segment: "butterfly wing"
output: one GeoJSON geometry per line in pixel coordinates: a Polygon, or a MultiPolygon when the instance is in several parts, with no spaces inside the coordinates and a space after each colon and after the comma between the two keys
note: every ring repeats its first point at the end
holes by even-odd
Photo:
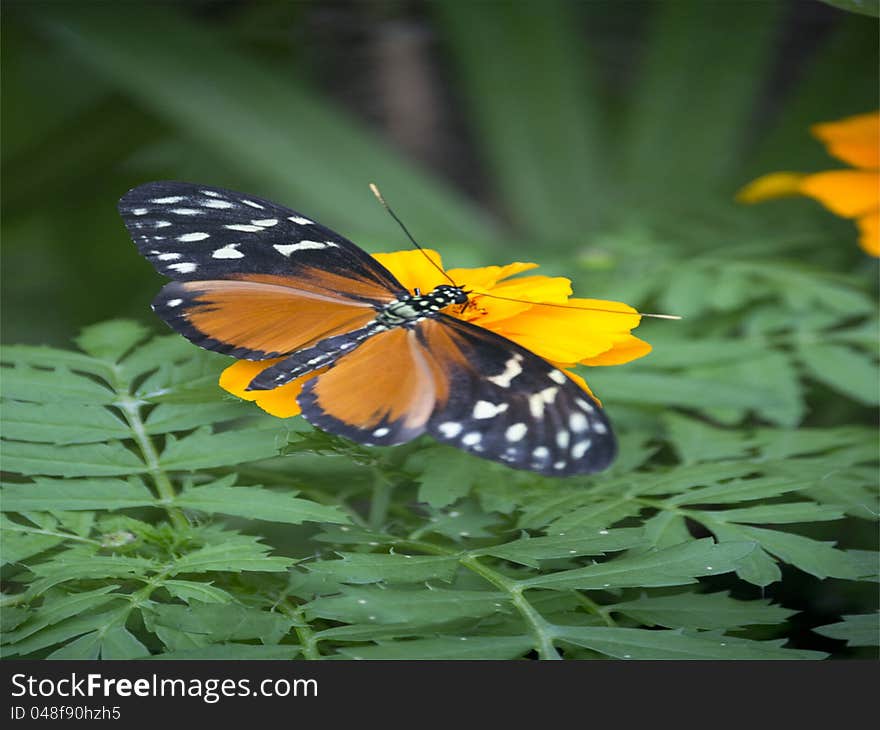
{"type": "Polygon", "coordinates": [[[423,433],[437,401],[447,399],[443,378],[412,328],[396,327],[369,338],[351,352],[339,358],[328,371],[305,383],[298,401],[305,419],[323,430],[369,445],[394,445],[409,441],[423,433]]]}
{"type": "Polygon", "coordinates": [[[436,408],[426,425],[426,431],[440,441],[512,467],[558,476],[596,472],[608,468],[616,453],[616,442],[606,416],[594,399],[556,367],[522,347],[490,331],[442,314],[438,318],[421,321],[416,329],[425,351],[435,363],[432,369],[442,381],[435,385],[436,392],[449,394],[446,399],[438,399],[436,408]]]}
{"type": "Polygon", "coordinates": [[[119,211],[140,252],[163,274],[175,279],[158,294],[152,308],[173,328],[199,346],[241,358],[256,360],[278,357],[311,345],[324,338],[363,327],[372,319],[377,309],[406,291],[386,268],[345,238],[297,212],[257,197],[207,186],[175,182],[154,182],[132,189],[120,200],[119,211]]]}

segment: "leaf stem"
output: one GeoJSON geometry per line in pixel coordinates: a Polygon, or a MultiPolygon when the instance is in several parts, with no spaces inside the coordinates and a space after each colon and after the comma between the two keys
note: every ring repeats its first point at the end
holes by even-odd
{"type": "Polygon", "coordinates": [[[370,528],[377,531],[381,529],[386,520],[391,500],[391,496],[393,489],[393,484],[379,468],[373,468],[373,483],[370,508],[368,518],[368,524],[370,528]]]}
{"type": "Polygon", "coordinates": [[[294,604],[285,601],[278,606],[286,614],[295,619],[296,623],[294,630],[298,637],[304,658],[310,660],[318,660],[322,659],[318,646],[318,639],[303,615],[302,609],[294,604]]]}

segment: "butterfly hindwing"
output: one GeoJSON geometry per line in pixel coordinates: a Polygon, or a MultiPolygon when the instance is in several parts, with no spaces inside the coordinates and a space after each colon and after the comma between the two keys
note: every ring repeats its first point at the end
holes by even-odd
{"type": "Polygon", "coordinates": [[[606,468],[613,461],[616,451],[616,442],[606,416],[594,399],[556,367],[509,340],[487,330],[442,314],[435,319],[425,320],[418,325],[419,336],[445,382],[442,387],[449,395],[445,402],[440,400],[425,429],[436,439],[509,466],[557,476],[595,472],[606,468]]]}

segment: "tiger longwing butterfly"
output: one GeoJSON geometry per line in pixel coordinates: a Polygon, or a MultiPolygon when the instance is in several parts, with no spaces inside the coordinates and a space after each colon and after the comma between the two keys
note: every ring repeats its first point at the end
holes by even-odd
{"type": "Polygon", "coordinates": [[[248,390],[270,390],[306,374],[324,370],[306,382],[298,399],[304,417],[316,427],[363,444],[388,446],[407,442],[424,433],[483,458],[547,475],[563,476],[596,472],[609,466],[617,450],[611,427],[599,405],[561,370],[512,341],[442,311],[468,302],[468,293],[455,285],[439,285],[430,293],[409,292],[384,266],[344,237],[297,212],[258,197],[204,185],[176,182],[152,182],[132,189],[121,200],[118,208],[139,251],[159,272],[173,279],[156,296],[152,308],[170,327],[200,347],[247,360],[283,359],[251,380],[248,390]]]}

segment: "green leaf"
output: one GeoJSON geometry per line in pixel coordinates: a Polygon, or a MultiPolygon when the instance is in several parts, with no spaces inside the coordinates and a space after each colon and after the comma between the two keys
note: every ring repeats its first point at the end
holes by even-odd
{"type": "Polygon", "coordinates": [[[846,641],[848,647],[871,646],[880,646],[880,613],[871,613],[873,614],[844,615],[841,622],[818,627],[813,629],[816,633],[827,637],[846,641]]]}
{"type": "Polygon", "coordinates": [[[417,556],[401,554],[385,554],[339,553],[341,560],[311,562],[305,565],[310,571],[327,575],[339,582],[357,584],[382,582],[391,583],[419,583],[429,580],[435,579],[451,582],[458,568],[458,559],[453,557],[417,556]]]}
{"type": "Polygon", "coordinates": [[[195,602],[188,606],[154,604],[149,612],[145,612],[145,624],[152,630],[160,625],[186,634],[203,637],[211,643],[239,640],[258,639],[265,644],[277,644],[289,631],[293,621],[279,613],[275,613],[233,604],[201,604],[195,602]]]}
{"type": "Polygon", "coordinates": [[[816,343],[799,345],[798,352],[801,363],[815,379],[865,405],[877,405],[880,401],[880,372],[875,358],[854,349],[837,345],[816,343]]]}
{"type": "Polygon", "coordinates": [[[182,431],[226,421],[253,414],[236,401],[225,401],[217,403],[190,403],[185,405],[172,403],[160,403],[150,412],[145,421],[146,433],[153,434],[160,434],[175,431],[182,431]]]}
{"type": "Polygon", "coordinates": [[[4,443],[4,468],[9,471],[21,474],[73,477],[113,476],[145,473],[148,471],[144,463],[131,451],[118,442],[60,446],[48,448],[43,444],[32,444],[23,442],[12,441],[4,443]]]}
{"type": "Polygon", "coordinates": [[[62,651],[62,656],[54,658],[63,658],[68,653],[70,658],[97,658],[99,637],[98,632],[105,630],[120,619],[126,609],[117,609],[98,614],[79,615],[69,618],[41,631],[35,633],[12,645],[4,647],[4,656],[18,655],[24,656],[94,631],[94,642],[84,639],[78,644],[68,644],[62,651]]]}
{"type": "Polygon", "coordinates": [[[60,660],[95,660],[99,658],[101,646],[101,633],[98,631],[93,631],[78,638],[66,644],[49,655],[47,659],[60,660]]]}
{"type": "Polygon", "coordinates": [[[639,599],[603,606],[605,610],[624,614],[646,626],[658,625],[670,628],[715,629],[731,629],[756,624],[779,624],[797,612],[771,605],[768,600],[741,601],[732,599],[727,592],[706,594],[684,593],[665,596],[642,595],[639,599]]]}
{"type": "Polygon", "coordinates": [[[177,506],[210,514],[219,513],[288,524],[299,524],[305,521],[339,523],[350,522],[349,518],[337,507],[321,505],[311,501],[297,498],[281,492],[275,492],[256,486],[226,486],[222,481],[184,490],[174,501],[177,506]]]}
{"type": "Polygon", "coordinates": [[[749,445],[742,432],[717,428],[691,418],[674,413],[666,413],[662,419],[669,435],[669,440],[677,451],[682,462],[689,464],[700,462],[743,457],[747,451],[749,445]]]}
{"type": "Polygon", "coordinates": [[[148,659],[165,660],[216,660],[220,661],[235,660],[287,660],[295,658],[300,653],[300,647],[295,645],[255,645],[231,643],[224,643],[195,648],[172,651],[147,657],[148,659]]]}
{"type": "Polygon", "coordinates": [[[16,529],[11,521],[4,521],[0,535],[0,560],[4,565],[17,563],[47,550],[61,543],[64,538],[59,536],[29,533],[26,528],[22,527],[16,529]]]}
{"type": "Polygon", "coordinates": [[[192,471],[234,465],[244,462],[269,458],[278,454],[286,436],[280,422],[267,424],[263,423],[259,427],[213,434],[209,428],[200,428],[191,434],[180,439],[169,435],[166,447],[160,457],[160,463],[163,468],[170,471],[179,470],[192,471]]]}
{"type": "MultiPolygon", "coordinates": [[[[39,368],[59,367],[98,375],[106,380],[112,377],[112,366],[108,363],[90,357],[79,352],[54,348],[45,346],[19,345],[4,345],[0,359],[4,364],[12,364],[27,365],[39,368]]],[[[4,379],[8,372],[4,370],[4,379]]]]}
{"type": "Polygon", "coordinates": [[[135,659],[147,657],[151,654],[148,649],[132,634],[123,626],[113,626],[101,635],[100,654],[102,659],[111,660],[135,659]]]}
{"type": "Polygon", "coordinates": [[[189,604],[195,601],[203,603],[230,603],[235,601],[234,597],[228,592],[209,583],[203,583],[192,581],[165,579],[161,584],[173,597],[178,598],[189,604]]]}
{"type": "Polygon", "coordinates": [[[27,403],[10,401],[2,404],[2,423],[5,438],[21,441],[42,442],[63,445],[67,444],[90,443],[131,437],[131,429],[107,408],[73,402],[48,404],[27,403]]]}
{"type": "Polygon", "coordinates": [[[84,328],[76,340],[77,345],[88,354],[103,360],[117,361],[127,352],[146,337],[148,330],[142,325],[130,320],[110,320],[84,328]]]}
{"type": "MultiPolygon", "coordinates": [[[[19,365],[3,369],[3,384],[5,396],[16,400],[50,404],[61,403],[70,403],[87,404],[94,406],[111,404],[117,398],[110,389],[86,377],[74,373],[62,366],[58,366],[53,369],[39,369],[24,365],[19,365]]],[[[44,368],[51,364],[46,362],[44,368]]]]}
{"type": "Polygon", "coordinates": [[[658,660],[662,659],[691,660],[768,660],[772,659],[781,660],[822,659],[825,655],[818,652],[781,648],[776,641],[755,641],[718,635],[712,632],[688,634],[673,630],[651,630],[632,628],[621,628],[566,626],[554,626],[553,633],[560,639],[618,659],[658,660]]]}
{"type": "Polygon", "coordinates": [[[279,572],[286,571],[295,561],[289,558],[269,556],[267,547],[255,543],[249,544],[209,545],[181,556],[175,560],[169,571],[172,576],[187,573],[202,573],[215,571],[226,572],[248,571],[279,572]]]}
{"type": "MultiPolygon", "coordinates": [[[[860,577],[858,566],[845,552],[834,548],[832,543],[821,542],[796,534],[743,525],[728,525],[726,529],[717,534],[725,539],[753,540],[758,543],[768,552],[808,573],[823,579],[829,577],[856,579],[860,577]]],[[[706,521],[705,525],[715,533],[717,524],[713,521],[706,521]]]]}
{"type": "Polygon", "coordinates": [[[524,636],[443,636],[441,637],[403,641],[381,642],[375,646],[340,648],[339,652],[350,659],[384,660],[498,660],[518,658],[533,648],[533,639],[524,636]]]}
{"type": "Polygon", "coordinates": [[[3,484],[0,510],[13,512],[61,510],[112,510],[151,505],[156,501],[149,489],[136,481],[124,481],[115,479],[63,480],[36,478],[32,484],[3,484]]]}
{"type": "Polygon", "coordinates": [[[451,447],[440,447],[423,454],[418,453],[407,461],[408,467],[416,462],[420,471],[418,479],[420,485],[417,498],[419,502],[425,502],[438,509],[449,505],[466,496],[479,475],[479,470],[472,457],[464,456],[451,447]]]}
{"type": "Polygon", "coordinates": [[[637,527],[612,530],[603,529],[551,535],[546,537],[525,537],[509,543],[476,551],[475,554],[490,555],[525,565],[538,568],[541,560],[563,558],[570,558],[587,555],[602,555],[608,552],[623,550],[644,544],[646,540],[644,531],[637,527]]]}
{"type": "Polygon", "coordinates": [[[321,617],[351,623],[375,623],[379,624],[416,623],[431,625],[466,617],[477,618],[504,611],[507,595],[493,592],[436,589],[418,590],[382,589],[375,587],[356,588],[344,587],[341,595],[315,599],[303,607],[310,618],[321,617]]]}
{"type": "Polygon", "coordinates": [[[153,560],[140,557],[128,557],[120,555],[98,555],[79,548],[72,548],[54,556],[51,560],[44,562],[34,562],[27,566],[37,579],[29,588],[36,593],[40,593],[55,585],[72,580],[83,579],[127,578],[141,575],[157,567],[153,560]]]}
{"type": "Polygon", "coordinates": [[[726,522],[751,523],[755,524],[770,523],[780,524],[785,523],[815,522],[841,519],[844,515],[844,511],[835,506],[819,505],[812,502],[789,502],[791,503],[771,504],[720,511],[695,512],[696,515],[707,515],[711,519],[726,522]]]}
{"type": "Polygon", "coordinates": [[[827,4],[835,7],[841,10],[876,17],[880,16],[880,0],[820,0],[827,4]]]}
{"type": "Polygon", "coordinates": [[[715,544],[709,537],[688,543],[632,557],[617,558],[587,567],[547,574],[518,582],[522,588],[541,588],[557,590],[595,590],[607,588],[632,587],[667,586],[694,583],[697,576],[721,574],[735,570],[739,561],[753,551],[756,546],[751,542],[715,544]]]}
{"type": "MultiPolygon", "coordinates": [[[[689,491],[668,500],[669,505],[710,504],[727,504],[745,501],[775,497],[789,492],[806,489],[813,486],[814,482],[801,480],[790,480],[783,477],[775,476],[741,480],[736,480],[689,491]]],[[[752,465],[750,470],[756,470],[756,466],[752,465]]]]}

